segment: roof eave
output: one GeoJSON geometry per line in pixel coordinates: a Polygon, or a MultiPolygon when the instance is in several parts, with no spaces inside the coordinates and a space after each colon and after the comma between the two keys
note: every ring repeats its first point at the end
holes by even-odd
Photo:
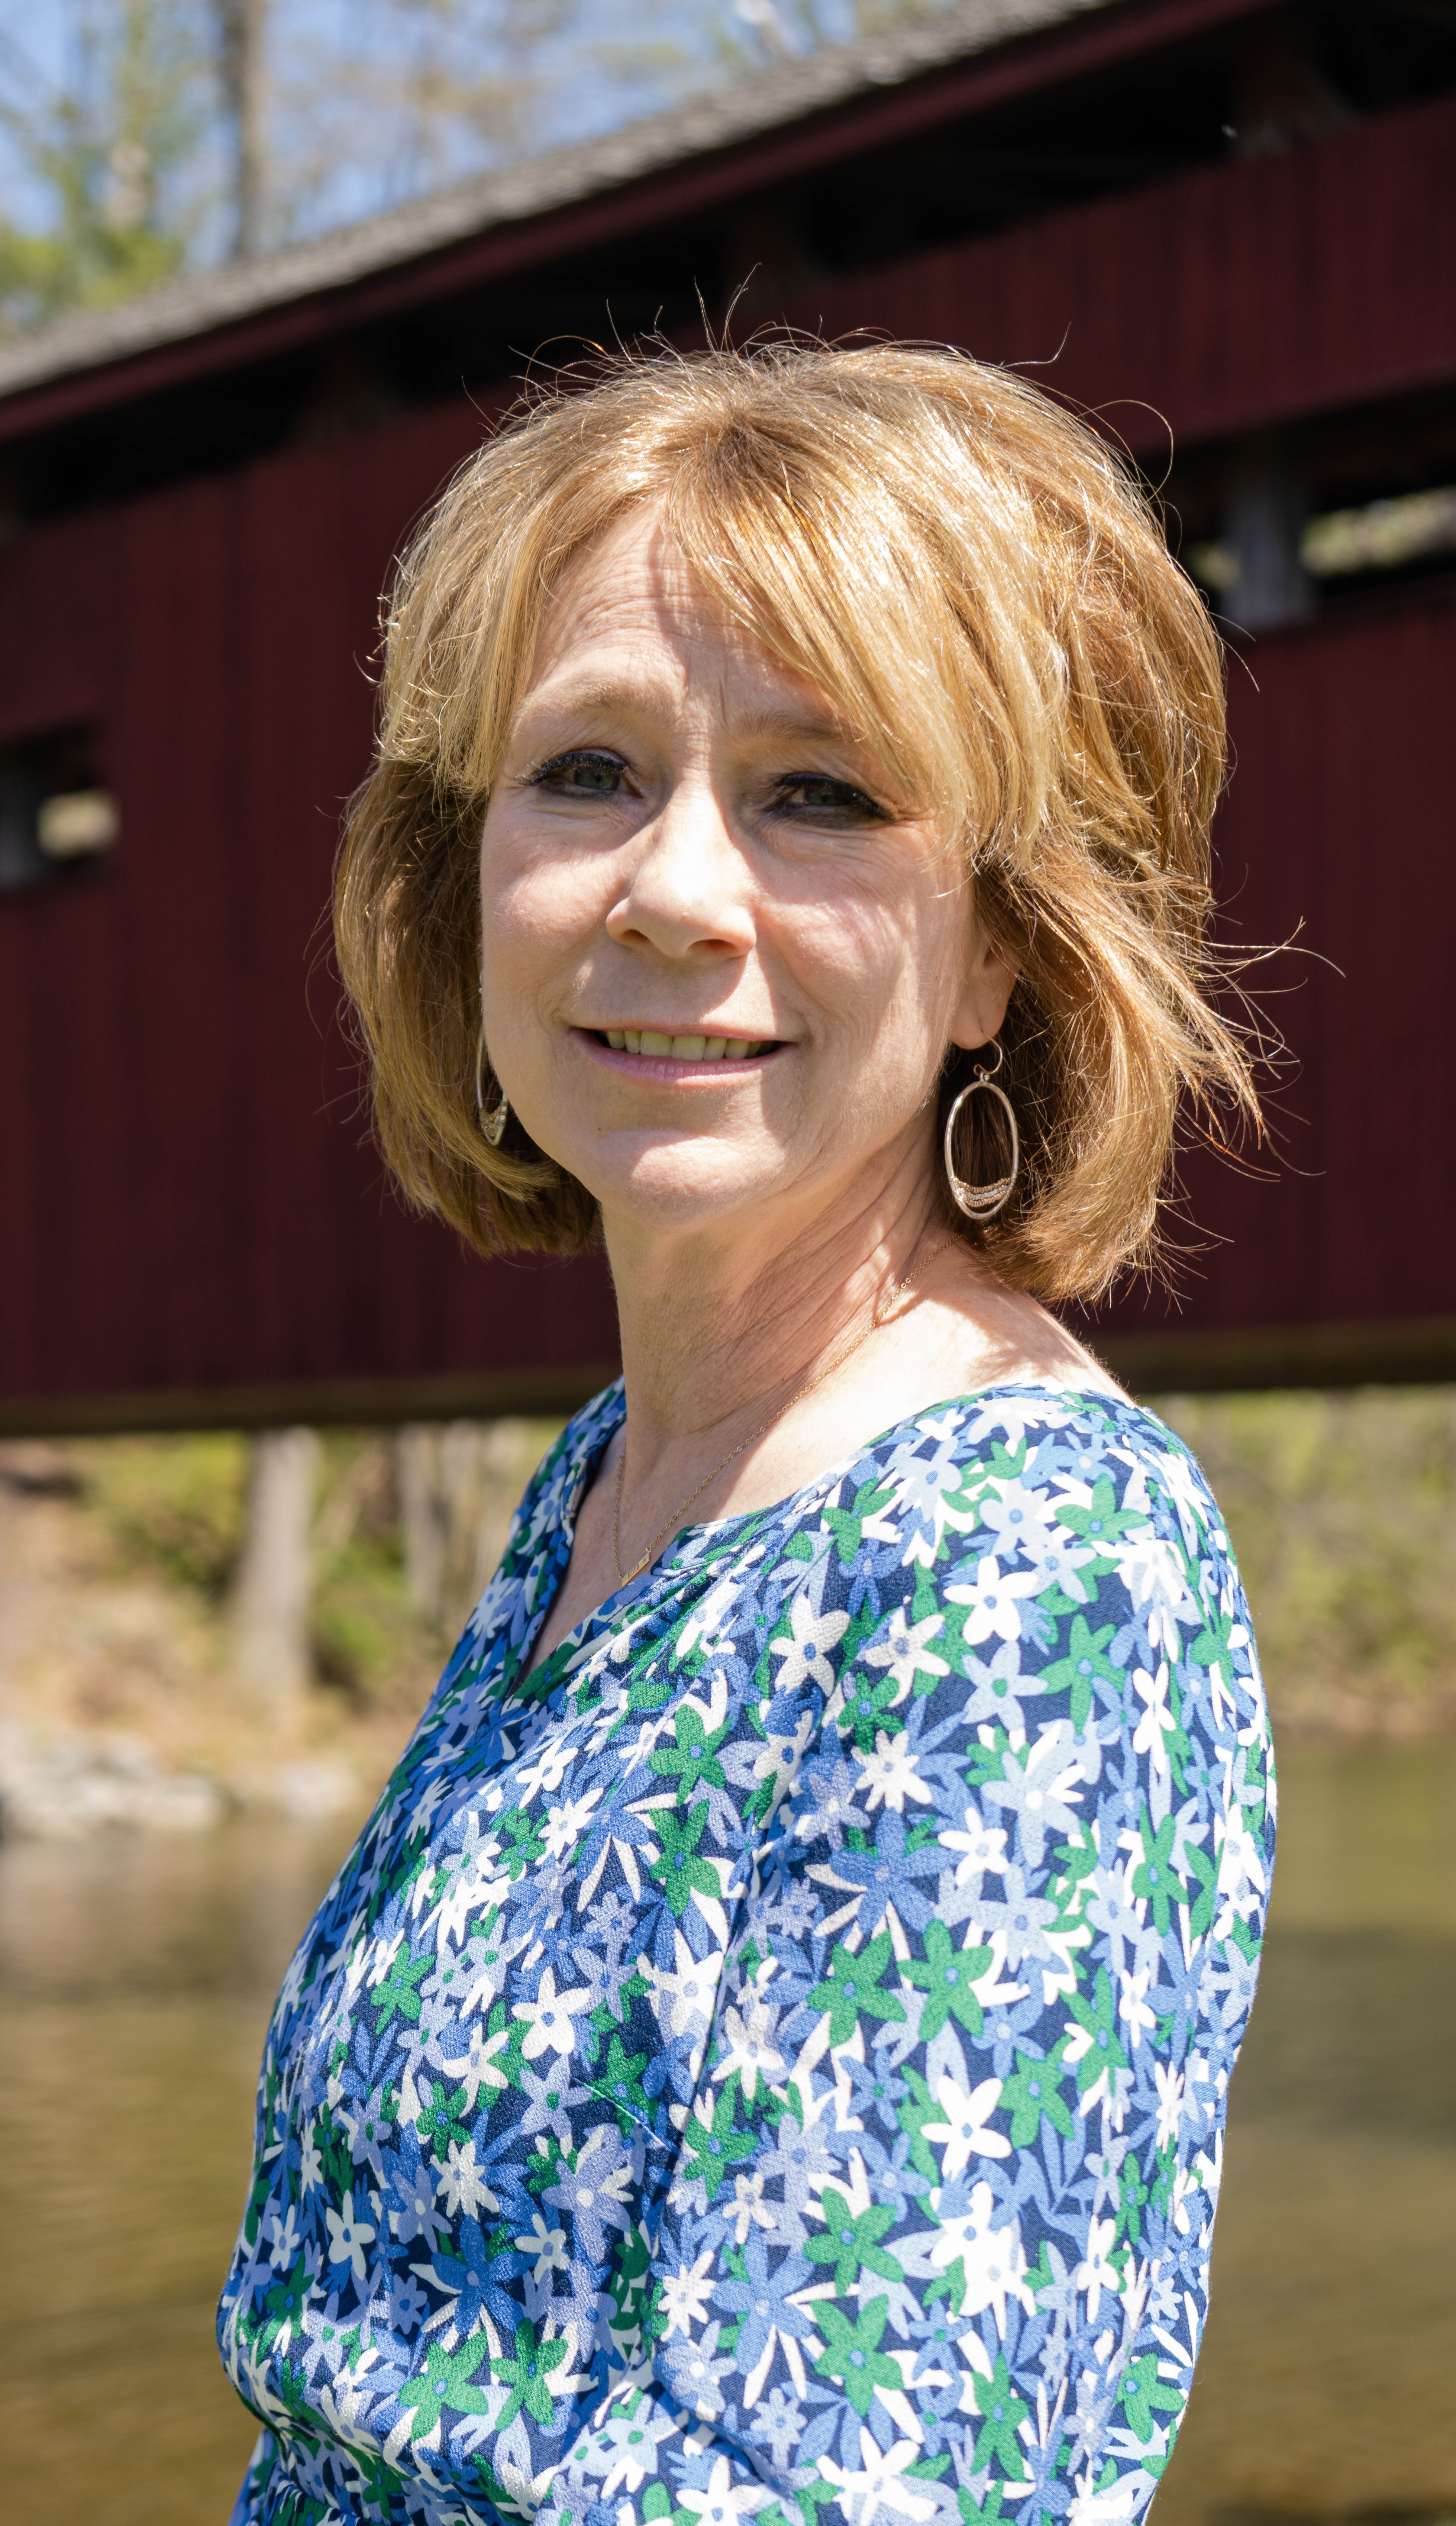
{"type": "Polygon", "coordinates": [[[759,180],[775,180],[857,143],[857,125],[887,137],[1110,58],[1258,11],[1269,0],[964,0],[915,27],[827,51],[782,73],[759,76],[604,138],[490,175],[305,245],[184,279],[104,314],[68,318],[0,353],[0,439],[13,439],[91,405],[164,389],[184,375],[266,355],[388,312],[423,288],[437,296],[642,222],[646,213],[672,217],[759,180]]]}

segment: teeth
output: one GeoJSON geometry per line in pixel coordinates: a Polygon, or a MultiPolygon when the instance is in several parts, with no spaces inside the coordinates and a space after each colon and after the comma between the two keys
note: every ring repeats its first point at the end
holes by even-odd
{"type": "Polygon", "coordinates": [[[727,1059],[736,1061],[754,1058],[763,1050],[765,1039],[728,1038],[696,1035],[670,1036],[653,1030],[604,1030],[608,1044],[615,1049],[624,1049],[632,1054],[694,1061],[727,1059]]]}

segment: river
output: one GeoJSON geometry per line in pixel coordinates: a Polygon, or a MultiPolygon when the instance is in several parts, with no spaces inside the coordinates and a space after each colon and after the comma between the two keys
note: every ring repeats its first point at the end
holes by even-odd
{"type": "MultiPolygon", "coordinates": [[[[211,2312],[246,2185],[254,2074],[263,2027],[286,1956],[340,1855],[340,1834],[239,1821],[208,1837],[0,1846],[0,2470],[7,2526],[224,2526],[254,2431],[216,2366],[211,2312]]],[[[1372,2526],[1456,2526],[1456,1743],[1352,1749],[1294,1746],[1283,1757],[1280,1858],[1263,1985],[1233,2093],[1209,2329],[1189,2416],[1153,2512],[1154,2526],[1289,2526],[1289,2521],[1363,2517],[1372,2526]]]]}

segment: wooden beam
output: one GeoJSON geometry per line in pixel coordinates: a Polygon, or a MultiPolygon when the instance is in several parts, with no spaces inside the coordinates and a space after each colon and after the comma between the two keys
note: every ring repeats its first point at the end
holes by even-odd
{"type": "MultiPolygon", "coordinates": [[[[321,1426],[395,1426],[409,1422],[566,1416],[578,1408],[618,1374],[611,1362],[589,1365],[413,1379],[360,1380],[0,1399],[0,1439],[321,1426]]],[[[1115,1374],[1136,1394],[1456,1383],[1456,1316],[1392,1323],[1271,1326],[1110,1337],[1090,1341],[1115,1374]]]]}
{"type": "Polygon", "coordinates": [[[419,1378],[335,1380],[194,1389],[161,1389],[82,1395],[0,1396],[0,1440],[212,1430],[252,1430],[307,1426],[375,1427],[426,1421],[483,1420],[505,1416],[565,1417],[580,1407],[619,1374],[613,1363],[587,1364],[419,1378]]]}
{"type": "Polygon", "coordinates": [[[1456,1320],[1455,1316],[1388,1322],[1285,1325],[1111,1336],[1100,1340],[1093,1327],[1088,1339],[1112,1371],[1134,1394],[1149,1395],[1178,1391],[1223,1391],[1456,1383],[1456,1320]]]}

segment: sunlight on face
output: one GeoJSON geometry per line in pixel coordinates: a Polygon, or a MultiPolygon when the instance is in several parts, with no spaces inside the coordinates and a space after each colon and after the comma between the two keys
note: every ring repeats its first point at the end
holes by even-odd
{"type": "Polygon", "coordinates": [[[949,1044],[982,1042],[999,1024],[1010,980],[979,943],[969,885],[925,817],[909,814],[814,687],[774,661],[693,582],[651,516],[634,515],[582,557],[554,595],[485,819],[481,846],[483,1011],[492,1064],[527,1133],[614,1214],[690,1231],[742,1210],[814,1212],[880,1174],[886,1182],[914,1149],[931,1166],[934,1087],[949,1044]]]}

